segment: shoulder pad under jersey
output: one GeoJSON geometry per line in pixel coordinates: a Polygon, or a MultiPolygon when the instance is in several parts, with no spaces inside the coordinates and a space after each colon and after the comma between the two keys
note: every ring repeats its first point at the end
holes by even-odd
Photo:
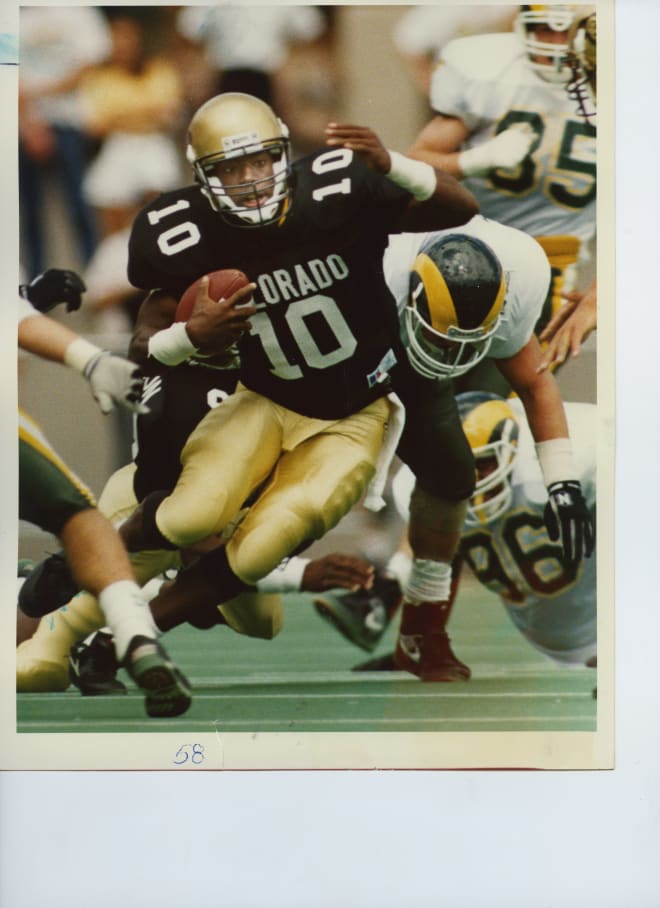
{"type": "Polygon", "coordinates": [[[496,80],[516,61],[525,57],[525,51],[518,36],[512,33],[496,33],[470,36],[452,40],[442,49],[440,63],[450,66],[465,79],[488,82],[496,80]]]}

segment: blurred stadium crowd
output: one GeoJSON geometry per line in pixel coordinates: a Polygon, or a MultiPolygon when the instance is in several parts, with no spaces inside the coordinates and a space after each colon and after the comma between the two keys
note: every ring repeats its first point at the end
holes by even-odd
{"type": "MultiPolygon", "coordinates": [[[[430,70],[439,48],[456,35],[509,27],[516,7],[378,7],[371,10],[340,6],[266,7],[111,7],[32,7],[21,12],[20,141],[21,263],[26,279],[52,266],[79,268],[88,286],[83,309],[86,329],[101,333],[130,330],[137,300],[125,277],[126,239],[134,214],[154,195],[190,180],[184,156],[186,125],[197,106],[220,90],[241,90],[262,98],[275,107],[291,130],[294,157],[320,147],[328,120],[352,111],[360,101],[375,115],[367,123],[382,132],[380,100],[369,84],[358,84],[372,57],[383,98],[392,91],[381,69],[383,55],[402,78],[402,97],[412,129],[398,143],[410,142],[424,118],[430,70]],[[384,50],[362,46],[361,59],[354,61],[353,44],[375,28],[384,50]]],[[[384,127],[396,136],[398,128],[391,120],[384,127]]]]}

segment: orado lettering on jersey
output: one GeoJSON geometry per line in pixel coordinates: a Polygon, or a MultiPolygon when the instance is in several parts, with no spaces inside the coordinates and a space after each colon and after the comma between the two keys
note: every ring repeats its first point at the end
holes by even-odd
{"type": "Polygon", "coordinates": [[[349,274],[349,267],[339,254],[331,254],[323,259],[315,258],[302,264],[298,264],[289,269],[277,269],[272,272],[259,275],[256,279],[263,300],[269,305],[304,298],[347,278],[349,274]]]}

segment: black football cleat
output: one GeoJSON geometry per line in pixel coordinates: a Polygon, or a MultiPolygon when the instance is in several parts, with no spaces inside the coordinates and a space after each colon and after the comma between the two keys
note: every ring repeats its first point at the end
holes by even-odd
{"type": "Polygon", "coordinates": [[[154,639],[141,635],[137,635],[131,640],[122,664],[135,683],[145,694],[145,708],[148,716],[167,718],[178,716],[187,711],[192,701],[190,685],[186,678],[172,661],[160,643],[154,639]]]}
{"type": "Polygon", "coordinates": [[[401,590],[397,579],[376,575],[373,586],[370,590],[360,590],[356,592],[344,592],[330,591],[321,593],[315,597],[314,604],[317,611],[323,618],[331,623],[349,641],[368,652],[372,652],[381,640],[401,602],[401,590]]]}
{"type": "Polygon", "coordinates": [[[26,574],[25,579],[20,588],[18,598],[18,605],[21,611],[29,617],[38,618],[55,611],[66,604],[79,592],[79,588],[73,576],[63,553],[56,553],[49,556],[35,566],[26,574]]]}
{"type": "Polygon", "coordinates": [[[111,632],[99,630],[71,647],[69,662],[69,678],[72,684],[79,689],[83,696],[96,696],[126,694],[126,687],[116,676],[120,666],[116,658],[111,632]]]}

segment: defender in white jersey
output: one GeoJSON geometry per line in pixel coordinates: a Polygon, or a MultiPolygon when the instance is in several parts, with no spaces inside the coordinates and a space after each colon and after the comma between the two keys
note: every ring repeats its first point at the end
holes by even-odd
{"type": "MultiPolygon", "coordinates": [[[[596,5],[578,7],[569,32],[569,49],[567,57],[567,64],[571,71],[571,78],[566,87],[567,94],[575,106],[576,113],[588,123],[596,126],[597,56],[597,21],[596,5]]],[[[596,283],[594,282],[585,294],[574,292],[565,294],[566,302],[553,316],[540,335],[540,339],[544,345],[543,368],[557,366],[564,362],[569,354],[573,356],[578,355],[582,344],[597,326],[597,296],[596,283]]]]}
{"type": "Polygon", "coordinates": [[[503,359],[516,355],[530,340],[548,291],[550,272],[547,256],[539,245],[523,232],[477,214],[466,224],[458,228],[423,234],[400,234],[391,236],[383,260],[384,274],[389,287],[396,300],[404,334],[404,342],[408,341],[405,335],[405,316],[410,294],[410,272],[421,249],[433,239],[457,234],[475,237],[488,245],[500,262],[504,273],[506,285],[505,303],[487,352],[488,358],[503,359]]]}
{"type": "Polygon", "coordinates": [[[514,33],[471,36],[450,42],[444,49],[431,83],[430,102],[436,116],[424,127],[409,153],[464,180],[479,202],[482,214],[530,233],[543,245],[553,268],[552,294],[543,313],[543,323],[562,305],[561,291],[573,289],[575,263],[586,268],[596,228],[596,128],[582,117],[566,91],[572,72],[564,63],[569,47],[569,30],[578,6],[531,4],[521,6],[514,33]]]}
{"type": "MultiPolygon", "coordinates": [[[[489,458],[498,460],[501,470],[494,483],[482,470],[468,514],[460,546],[460,559],[468,563],[478,581],[498,595],[512,622],[533,647],[557,662],[578,665],[595,665],[597,631],[596,608],[596,557],[572,564],[566,564],[560,547],[550,539],[544,526],[545,488],[531,433],[521,404],[517,399],[504,400],[493,395],[472,392],[458,397],[464,425],[479,465],[489,458]],[[517,440],[504,455],[505,434],[516,435],[510,428],[502,429],[510,414],[517,425],[517,440]]],[[[565,405],[573,444],[577,472],[590,512],[596,514],[596,406],[591,404],[570,403],[565,405]]],[[[397,509],[406,518],[414,480],[407,467],[402,467],[393,482],[393,494],[397,509]]]]}
{"type": "MultiPolygon", "coordinates": [[[[541,354],[534,328],[546,295],[550,277],[549,263],[538,242],[521,231],[478,216],[457,230],[438,231],[418,238],[408,235],[391,239],[384,260],[385,275],[398,304],[404,341],[412,366],[434,384],[454,386],[488,358],[519,397],[526,413],[542,469],[545,494],[544,521],[555,542],[560,536],[565,564],[578,564],[591,554],[593,542],[591,519],[579,482],[561,396],[553,375],[538,371],[541,354]],[[487,318],[476,328],[465,320],[477,284],[468,258],[463,252],[468,240],[485,245],[501,267],[505,287],[504,302],[496,319],[487,318]],[[446,288],[460,273],[465,275],[465,284],[450,297],[446,288]]],[[[442,567],[444,559],[415,553],[411,571],[402,576],[396,567],[397,555],[387,564],[384,575],[400,576],[403,604],[401,624],[395,655],[396,665],[427,681],[453,681],[468,679],[471,671],[456,659],[441,658],[440,643],[449,646],[445,629],[451,609],[451,565],[447,563],[442,585],[436,561],[442,567]]],[[[379,596],[378,584],[373,591],[342,596],[325,595],[314,600],[321,615],[331,620],[347,637],[366,649],[373,649],[382,633],[365,634],[365,622],[379,596]]],[[[426,463],[435,464],[435,472],[443,473],[441,445],[428,442],[422,432],[416,440],[426,463]]],[[[435,526],[447,521],[440,501],[427,506],[433,508],[435,526]]],[[[400,603],[393,596],[385,610],[390,618],[400,603]]],[[[402,460],[407,462],[403,446],[405,431],[398,449],[402,460]]],[[[415,499],[412,514],[420,506],[415,499]]],[[[456,531],[459,537],[463,515],[456,531]]]]}

